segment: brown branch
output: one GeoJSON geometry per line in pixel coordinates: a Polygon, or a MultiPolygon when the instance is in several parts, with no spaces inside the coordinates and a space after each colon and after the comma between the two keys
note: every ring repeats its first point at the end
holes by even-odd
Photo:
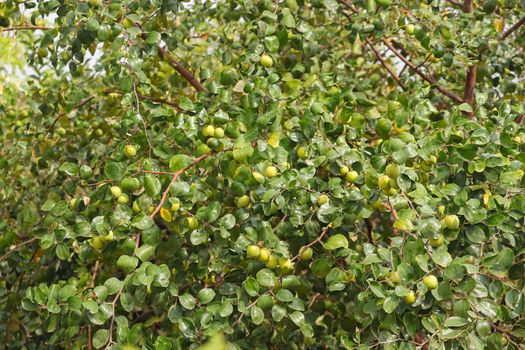
{"type": "Polygon", "coordinates": [[[505,32],[504,33],[501,40],[505,39],[506,38],[515,31],[521,26],[524,24],[525,24],[525,17],[524,17],[515,24],[508,30],[505,32]]]}
{"type": "Polygon", "coordinates": [[[96,97],[96,95],[92,95],[82,100],[69,111],[58,114],[53,121],[53,122],[46,132],[51,132],[58,121],[60,119],[72,111],[78,109],[82,107],[88,103],[96,97]]]}
{"type": "Polygon", "coordinates": [[[384,67],[392,77],[403,90],[404,86],[399,77],[393,70],[385,61],[381,55],[374,46],[370,39],[366,38],[365,40],[366,42],[372,50],[377,58],[384,67]]]}
{"type": "Polygon", "coordinates": [[[109,333],[109,339],[107,345],[104,349],[109,349],[109,348],[113,343],[113,331],[115,319],[115,312],[116,304],[118,301],[124,289],[125,282],[124,284],[124,281],[122,286],[111,303],[112,309],[112,316],[110,324],[109,333]]]}
{"type": "Polygon", "coordinates": [[[50,30],[55,28],[40,26],[17,26],[19,27],[0,28],[0,32],[16,31],[23,30],[50,30]]]}
{"type": "Polygon", "coordinates": [[[171,187],[177,179],[189,169],[197,164],[209,156],[209,154],[205,154],[195,159],[191,164],[176,172],[172,174],[172,178],[169,184],[165,190],[163,194],[160,202],[154,211],[149,217],[153,219],[160,210],[164,204],[166,200],[171,187]]]}
{"type": "MultiPolygon", "coordinates": [[[[474,91],[476,83],[477,75],[477,65],[473,64],[468,70],[465,84],[464,95],[464,102],[470,104],[474,110],[474,91]]],[[[474,116],[473,112],[469,112],[466,114],[470,117],[474,116]]]]}
{"type": "Polygon", "coordinates": [[[2,261],[6,259],[13,253],[19,250],[23,247],[29,244],[30,244],[36,240],[37,240],[37,237],[35,237],[25,241],[18,244],[12,248],[8,252],[1,256],[0,257],[0,261],[2,261]]]}
{"type": "Polygon", "coordinates": [[[179,62],[172,57],[165,49],[160,46],[157,46],[158,54],[159,57],[167,62],[186,80],[194,87],[196,91],[200,92],[201,91],[207,91],[201,84],[195,76],[190,72],[179,62]]]}
{"type": "MultiPolygon", "coordinates": [[[[331,223],[326,226],[325,226],[321,232],[321,233],[316,239],[305,246],[303,248],[305,249],[310,247],[316,244],[321,242],[322,238],[326,235],[327,231],[332,227],[332,224],[331,223]]],[[[291,259],[292,262],[300,258],[300,254],[298,254],[291,259]]]]}
{"type": "Polygon", "coordinates": [[[146,100],[151,101],[156,103],[165,104],[175,108],[175,109],[180,110],[178,105],[176,102],[170,101],[165,99],[152,97],[139,94],[137,94],[137,97],[142,100],[146,100]]]}
{"type": "Polygon", "coordinates": [[[473,0],[464,0],[463,7],[463,11],[466,13],[471,13],[473,10],[473,0]]]}
{"type": "Polygon", "coordinates": [[[391,43],[384,39],[381,39],[382,42],[401,60],[418,75],[424,80],[436,86],[436,89],[446,96],[459,103],[463,103],[463,99],[454,93],[446,89],[442,86],[438,84],[435,78],[431,76],[427,76],[410,61],[400,53],[397,49],[393,47],[391,43]]]}
{"type": "MultiPolygon", "coordinates": [[[[96,278],[100,264],[99,260],[97,260],[94,267],[92,271],[92,277],[90,285],[90,288],[93,289],[94,287],[96,278]]],[[[92,344],[92,328],[91,324],[88,324],[88,350],[92,350],[93,349],[92,344]]]]}

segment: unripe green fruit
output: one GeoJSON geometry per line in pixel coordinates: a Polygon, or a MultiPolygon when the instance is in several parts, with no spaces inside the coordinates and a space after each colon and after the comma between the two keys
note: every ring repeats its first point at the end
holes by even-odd
{"type": "Polygon", "coordinates": [[[308,158],[308,155],[305,147],[303,146],[302,146],[297,149],[297,154],[300,159],[304,160],[308,158]]]}
{"type": "Polygon", "coordinates": [[[428,275],[423,278],[423,283],[427,288],[431,290],[437,288],[438,284],[438,280],[436,276],[432,275],[428,275]]]}
{"type": "Polygon", "coordinates": [[[438,247],[442,245],[443,245],[444,241],[444,237],[441,235],[440,234],[437,238],[433,238],[429,239],[429,244],[433,247],[438,247]]]}
{"type": "Polygon", "coordinates": [[[353,170],[347,173],[345,177],[346,181],[350,182],[354,182],[359,176],[358,172],[353,170]]]}
{"type": "Polygon", "coordinates": [[[141,187],[140,181],[136,178],[126,177],[121,180],[120,185],[121,189],[125,192],[133,192],[137,190],[141,187]]]}
{"type": "Polygon", "coordinates": [[[273,59],[268,55],[264,54],[260,57],[260,61],[261,65],[267,68],[269,68],[273,66],[273,59]]]}
{"type": "Polygon", "coordinates": [[[191,216],[192,217],[187,217],[187,225],[189,229],[189,230],[193,230],[197,229],[199,225],[198,221],[195,217],[191,216]]]}
{"type": "Polygon", "coordinates": [[[100,137],[101,136],[104,134],[103,130],[99,128],[95,130],[95,135],[100,137]]]}
{"type": "Polygon", "coordinates": [[[210,137],[214,136],[215,132],[215,128],[212,125],[208,125],[204,127],[202,132],[205,137],[210,137]]]}
{"type": "Polygon", "coordinates": [[[256,182],[257,182],[261,184],[265,182],[265,179],[263,175],[258,172],[252,172],[252,175],[256,182]]]}
{"type": "Polygon", "coordinates": [[[179,210],[180,208],[180,202],[176,202],[178,203],[173,203],[170,209],[171,209],[171,211],[175,212],[179,210]]]}
{"type": "Polygon", "coordinates": [[[129,201],[129,196],[127,194],[123,193],[117,197],[117,203],[120,204],[127,204],[129,201]]]}
{"type": "Polygon", "coordinates": [[[225,136],[225,132],[223,128],[219,127],[215,128],[214,132],[214,136],[217,138],[223,138],[225,136]]]}
{"type": "Polygon", "coordinates": [[[313,254],[313,249],[310,247],[302,247],[299,252],[299,257],[300,255],[301,260],[309,260],[312,258],[313,254]]]}
{"type": "Polygon", "coordinates": [[[279,260],[279,266],[281,270],[285,273],[291,272],[293,269],[293,263],[291,260],[291,259],[286,258],[282,258],[280,259],[279,260]]]}
{"type": "Polygon", "coordinates": [[[398,177],[400,177],[399,176],[401,172],[400,166],[396,164],[389,164],[388,166],[387,164],[386,170],[385,172],[387,176],[394,179],[398,177]]]}
{"type": "Polygon", "coordinates": [[[392,196],[398,193],[397,189],[393,188],[391,188],[389,189],[384,191],[387,196],[392,196]]]}
{"type": "Polygon", "coordinates": [[[414,292],[415,291],[410,291],[409,294],[404,297],[404,300],[409,304],[413,304],[416,300],[416,296],[414,292]]]}
{"type": "Polygon", "coordinates": [[[390,177],[387,175],[383,175],[379,177],[378,182],[378,187],[381,189],[386,191],[386,190],[390,189],[390,177]]]}
{"type": "Polygon", "coordinates": [[[415,26],[412,24],[408,24],[408,26],[407,24],[405,28],[407,33],[407,34],[412,35],[415,33],[415,26]]]}
{"type": "Polygon", "coordinates": [[[64,136],[66,134],[66,130],[62,127],[60,127],[56,129],[57,134],[61,136],[64,136]]]}
{"type": "Polygon", "coordinates": [[[132,207],[133,212],[138,213],[142,210],[140,208],[137,201],[134,201],[132,207]]]}
{"type": "Polygon", "coordinates": [[[270,178],[273,177],[277,176],[278,172],[277,168],[274,166],[267,166],[265,170],[265,175],[270,178]]]}
{"type": "Polygon", "coordinates": [[[98,236],[91,238],[91,243],[92,247],[96,250],[100,250],[104,248],[105,244],[105,242],[103,238],[99,236],[98,236]]]}
{"type": "Polygon", "coordinates": [[[124,148],[124,154],[129,158],[133,157],[135,156],[137,152],[135,147],[132,145],[126,145],[124,148]]]}
{"type": "Polygon", "coordinates": [[[261,252],[261,249],[256,245],[252,245],[248,246],[246,251],[247,255],[248,258],[255,259],[259,257],[261,252]]]}
{"type": "Polygon", "coordinates": [[[261,248],[260,251],[259,257],[258,257],[261,262],[265,262],[269,261],[271,255],[269,249],[265,248],[261,248]]]}
{"type": "Polygon", "coordinates": [[[401,281],[401,280],[397,271],[392,271],[389,276],[390,281],[393,283],[400,283],[401,281]]]}
{"type": "Polygon", "coordinates": [[[89,0],[89,5],[93,7],[97,7],[99,6],[101,2],[100,1],[102,0],[89,0]]]}
{"type": "Polygon", "coordinates": [[[240,197],[239,197],[237,201],[237,207],[242,208],[243,208],[249,205],[250,203],[250,197],[248,195],[244,195],[240,197]]]}
{"type": "Polygon", "coordinates": [[[454,215],[446,215],[443,220],[443,221],[445,225],[448,229],[455,230],[459,228],[459,224],[460,224],[458,216],[454,215]]]}
{"type": "Polygon", "coordinates": [[[340,169],[340,175],[345,176],[350,170],[349,171],[349,167],[345,166],[342,166],[340,169]]]}
{"type": "Polygon", "coordinates": [[[270,255],[270,256],[267,262],[266,263],[266,267],[271,269],[275,269],[278,265],[278,258],[274,256],[270,255]]]}
{"type": "Polygon", "coordinates": [[[321,205],[325,204],[329,202],[329,197],[327,195],[323,194],[322,194],[317,198],[317,202],[320,206],[321,205]]]}
{"type": "Polygon", "coordinates": [[[111,194],[112,192],[113,197],[117,198],[118,197],[122,194],[122,191],[120,187],[116,186],[111,186],[110,188],[111,194]]]}

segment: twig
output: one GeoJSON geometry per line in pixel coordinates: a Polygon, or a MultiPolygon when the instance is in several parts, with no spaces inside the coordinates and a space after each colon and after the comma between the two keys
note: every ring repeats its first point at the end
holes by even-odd
{"type": "Polygon", "coordinates": [[[177,179],[189,169],[197,164],[209,156],[209,154],[205,154],[195,159],[191,164],[176,172],[172,174],[172,178],[169,184],[163,193],[162,197],[160,202],[154,211],[149,217],[153,219],[160,210],[164,204],[166,200],[171,187],[177,179]]]}
{"type": "Polygon", "coordinates": [[[23,247],[29,244],[30,244],[36,240],[37,240],[37,237],[35,237],[20,243],[15,246],[9,251],[0,257],[0,261],[2,261],[9,257],[11,254],[17,251],[23,247]]]}
{"type": "Polygon", "coordinates": [[[180,110],[180,109],[177,103],[172,101],[167,100],[165,99],[152,97],[139,94],[137,94],[137,97],[142,100],[146,100],[151,101],[156,103],[165,104],[175,108],[175,109],[180,110]]]}
{"type": "MultiPolygon", "coordinates": [[[[464,95],[464,102],[467,103],[472,106],[472,109],[474,109],[474,90],[476,85],[477,73],[477,65],[475,64],[468,68],[468,70],[465,84],[464,95]]],[[[471,117],[475,114],[473,112],[469,112],[466,114],[470,117],[471,117]]]]}
{"type": "Polygon", "coordinates": [[[165,49],[158,45],[157,48],[159,57],[167,62],[186,80],[199,92],[202,91],[207,91],[195,77],[192,73],[188,71],[185,67],[171,56],[165,49]]]}
{"type": "Polygon", "coordinates": [[[16,31],[23,30],[49,30],[54,29],[54,28],[42,26],[20,26],[16,27],[2,28],[1,27],[0,32],[16,31]]]}
{"type": "Polygon", "coordinates": [[[384,67],[401,88],[404,89],[404,86],[399,77],[387,63],[386,63],[384,59],[381,55],[377,50],[369,38],[364,39],[376,56],[377,58],[384,67]]]}
{"type": "Polygon", "coordinates": [[[112,307],[112,316],[110,324],[109,333],[109,339],[107,345],[105,349],[109,349],[113,342],[113,332],[115,317],[115,312],[116,304],[118,301],[123,291],[125,283],[124,282],[122,286],[111,303],[112,307]]]}
{"type": "MultiPolygon", "coordinates": [[[[93,289],[95,284],[95,280],[97,275],[100,264],[99,260],[97,260],[93,269],[92,273],[92,277],[90,285],[90,288],[93,289]]],[[[92,328],[91,324],[88,324],[88,350],[92,350],[92,328]]]]}
{"type": "Polygon", "coordinates": [[[506,38],[515,31],[521,26],[524,24],[525,24],[525,17],[524,17],[515,24],[508,30],[504,33],[501,40],[505,39],[506,38]]]}
{"type": "MultiPolygon", "coordinates": [[[[310,247],[320,242],[321,242],[322,238],[326,235],[327,231],[332,227],[332,224],[331,223],[326,226],[325,226],[321,232],[321,233],[316,239],[305,246],[303,248],[305,249],[310,247]]],[[[291,259],[292,262],[300,258],[300,254],[298,254],[291,259]]]]}
{"type": "Polygon", "coordinates": [[[400,59],[410,68],[424,80],[430,83],[435,85],[438,90],[439,91],[446,96],[459,103],[464,103],[463,99],[454,93],[446,89],[442,86],[438,84],[435,78],[431,76],[427,76],[410,61],[400,53],[397,49],[393,47],[391,43],[384,39],[381,39],[382,42],[400,59]]]}
{"type": "Polygon", "coordinates": [[[47,131],[48,133],[52,131],[54,127],[60,118],[64,117],[66,114],[74,110],[78,109],[82,107],[88,103],[96,97],[96,95],[93,95],[86,98],[81,101],[76,105],[69,111],[58,114],[53,121],[53,122],[47,131]]]}

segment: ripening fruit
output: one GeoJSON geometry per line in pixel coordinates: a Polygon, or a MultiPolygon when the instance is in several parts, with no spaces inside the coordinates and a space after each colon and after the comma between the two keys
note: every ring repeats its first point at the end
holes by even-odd
{"type": "Polygon", "coordinates": [[[342,166],[340,169],[340,175],[345,176],[349,171],[349,167],[345,166],[342,166]]]}
{"type": "Polygon", "coordinates": [[[358,172],[354,170],[352,170],[347,173],[345,177],[346,181],[350,182],[354,182],[359,176],[358,172]]]}
{"type": "Polygon", "coordinates": [[[459,218],[455,215],[446,215],[443,220],[443,221],[445,225],[448,229],[455,230],[459,228],[459,218]]]}
{"type": "Polygon", "coordinates": [[[429,239],[429,244],[433,247],[438,247],[442,245],[443,245],[444,241],[444,237],[441,235],[440,234],[437,238],[433,238],[429,239]]]}
{"type": "Polygon", "coordinates": [[[172,212],[175,212],[179,210],[180,208],[180,202],[175,202],[177,203],[173,203],[170,209],[171,209],[172,212]]]}
{"type": "Polygon", "coordinates": [[[291,259],[285,258],[280,258],[279,261],[279,266],[282,271],[286,273],[287,272],[291,272],[293,269],[293,261],[292,263],[291,259]]]}
{"type": "Polygon", "coordinates": [[[255,259],[259,257],[261,252],[261,249],[256,245],[252,245],[248,246],[246,251],[247,255],[248,258],[255,259]]]}
{"type": "Polygon", "coordinates": [[[91,239],[91,243],[92,247],[96,250],[100,250],[105,247],[105,242],[103,238],[100,236],[96,236],[91,239]]]}
{"type": "Polygon", "coordinates": [[[239,197],[237,201],[237,207],[239,208],[243,208],[249,205],[250,203],[250,198],[248,195],[244,195],[240,197],[239,197]]]}
{"type": "Polygon", "coordinates": [[[259,257],[258,257],[261,262],[265,262],[269,261],[271,255],[269,249],[265,248],[261,248],[260,251],[259,257]]]}
{"type": "Polygon", "coordinates": [[[120,204],[127,204],[129,201],[129,196],[127,194],[123,193],[117,197],[117,203],[120,204]]]}
{"type": "Polygon", "coordinates": [[[386,190],[390,189],[390,177],[387,175],[383,175],[379,177],[378,182],[378,187],[381,189],[386,191],[386,190]]]}
{"type": "Polygon", "coordinates": [[[309,260],[312,258],[313,254],[313,249],[310,247],[302,247],[299,252],[299,256],[301,260],[309,260]]]}
{"type": "Polygon", "coordinates": [[[190,230],[194,230],[198,228],[199,224],[197,219],[195,217],[191,216],[189,217],[187,217],[187,225],[190,230]]]}
{"type": "Polygon", "coordinates": [[[302,160],[304,160],[308,158],[308,155],[305,147],[303,146],[302,146],[297,149],[297,153],[298,157],[302,160]]]}
{"type": "Polygon", "coordinates": [[[389,164],[388,166],[387,164],[386,170],[385,172],[387,176],[394,179],[398,177],[399,177],[400,173],[401,173],[400,166],[396,164],[389,164]]]}
{"type": "Polygon", "coordinates": [[[215,128],[214,132],[214,136],[217,138],[223,138],[225,136],[225,132],[223,128],[219,127],[215,128]]]}
{"type": "Polygon", "coordinates": [[[274,256],[270,255],[270,256],[267,262],[266,263],[266,267],[271,269],[275,269],[278,265],[278,258],[274,256]]]}
{"type": "Polygon", "coordinates": [[[101,0],[89,0],[89,5],[93,7],[97,7],[101,4],[101,0]]]}
{"type": "Polygon", "coordinates": [[[389,280],[393,283],[400,283],[401,281],[401,280],[397,271],[392,271],[389,276],[389,280]]]}
{"type": "Polygon", "coordinates": [[[388,196],[392,196],[398,193],[397,189],[393,188],[389,188],[388,190],[385,190],[385,194],[388,196]]]}
{"type": "Polygon", "coordinates": [[[416,296],[414,292],[415,291],[410,291],[409,294],[404,297],[404,300],[409,304],[413,304],[416,300],[416,296]]]}
{"type": "Polygon", "coordinates": [[[260,61],[261,65],[267,68],[268,68],[272,67],[274,63],[273,60],[269,55],[264,54],[260,57],[260,61]]]}
{"type": "Polygon", "coordinates": [[[112,192],[113,197],[117,198],[118,197],[122,194],[122,191],[120,187],[116,186],[111,186],[110,188],[111,194],[112,192]]]}
{"type": "Polygon", "coordinates": [[[215,132],[215,128],[212,125],[208,125],[204,127],[202,132],[205,137],[210,137],[214,136],[215,132]]]}
{"type": "Polygon", "coordinates": [[[64,136],[66,134],[66,130],[62,127],[60,127],[56,129],[57,134],[61,136],[64,136]]]}
{"type": "Polygon", "coordinates": [[[95,135],[100,137],[101,136],[104,134],[103,130],[99,128],[95,130],[95,135]]]}
{"type": "Polygon", "coordinates": [[[329,197],[327,195],[323,194],[322,194],[317,198],[317,202],[320,206],[321,205],[325,204],[329,202],[329,197]]]}
{"type": "Polygon", "coordinates": [[[252,172],[252,175],[256,182],[260,183],[261,184],[265,182],[265,178],[264,177],[261,173],[257,172],[252,172]]]}
{"type": "Polygon", "coordinates": [[[274,166],[267,166],[265,170],[265,175],[270,178],[273,177],[277,176],[278,172],[277,168],[274,166]]]}
{"type": "Polygon", "coordinates": [[[135,156],[137,152],[135,147],[132,145],[126,145],[124,148],[124,154],[129,158],[133,157],[135,156]]]}
{"type": "Polygon", "coordinates": [[[407,33],[407,34],[412,35],[415,33],[415,26],[412,24],[408,24],[408,26],[407,24],[405,28],[407,33]]]}
{"type": "Polygon", "coordinates": [[[423,278],[423,283],[427,288],[431,290],[437,288],[438,284],[438,279],[433,275],[428,275],[423,278]]]}
{"type": "Polygon", "coordinates": [[[140,206],[139,206],[137,201],[134,201],[132,206],[132,210],[136,213],[139,213],[141,211],[140,206]]]}

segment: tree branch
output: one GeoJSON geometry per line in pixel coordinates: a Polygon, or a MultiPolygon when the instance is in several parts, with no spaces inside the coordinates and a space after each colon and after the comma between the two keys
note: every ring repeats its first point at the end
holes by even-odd
{"type": "MultiPolygon", "coordinates": [[[[322,238],[326,235],[327,231],[332,227],[332,224],[327,224],[329,225],[325,226],[321,232],[321,233],[316,239],[305,246],[303,248],[305,249],[310,247],[320,242],[321,242],[322,238]]],[[[292,262],[300,258],[300,254],[298,254],[291,259],[292,262]]]]}
{"type": "Polygon", "coordinates": [[[96,95],[93,95],[88,97],[81,101],[76,105],[69,111],[58,114],[53,121],[53,122],[46,132],[51,132],[58,121],[60,119],[72,111],[78,109],[82,107],[88,103],[96,97],[96,95]]]}
{"type": "Polygon", "coordinates": [[[525,24],[525,17],[524,17],[515,24],[508,30],[505,32],[504,33],[501,40],[505,39],[506,38],[515,31],[521,26],[524,24],[525,24]]]}
{"type": "MultiPolygon", "coordinates": [[[[467,103],[473,107],[474,101],[474,91],[476,83],[477,75],[477,65],[473,64],[468,70],[465,84],[464,97],[464,102],[467,103]]],[[[466,114],[470,117],[472,117],[474,112],[470,112],[466,114]]]]}
{"type": "Polygon", "coordinates": [[[35,237],[34,237],[30,239],[20,243],[16,245],[12,248],[6,253],[4,255],[0,256],[0,261],[2,261],[8,258],[10,255],[19,250],[26,245],[30,244],[36,240],[38,239],[35,237]]]}
{"type": "Polygon", "coordinates": [[[199,92],[202,91],[206,91],[206,90],[191,72],[190,72],[180,63],[171,56],[165,49],[158,45],[157,48],[159,57],[167,62],[186,80],[199,92]]]}
{"type": "MultiPolygon", "coordinates": [[[[92,273],[92,277],[90,285],[90,288],[93,289],[94,287],[96,278],[100,264],[100,262],[101,261],[97,260],[93,269],[92,273]]],[[[91,324],[88,324],[88,350],[92,350],[93,349],[92,344],[92,328],[91,324]]]]}
{"type": "Polygon", "coordinates": [[[463,7],[463,11],[466,13],[471,13],[473,10],[473,0],[464,0],[463,7]]]}
{"type": "Polygon", "coordinates": [[[385,68],[392,77],[403,90],[404,86],[399,77],[393,70],[385,61],[381,55],[374,46],[372,42],[371,42],[369,38],[364,39],[376,56],[377,58],[385,68]]]}
{"type": "Polygon", "coordinates": [[[146,100],[151,101],[156,103],[165,104],[175,108],[175,109],[180,110],[178,104],[175,102],[168,100],[165,99],[152,97],[139,94],[137,94],[138,98],[142,100],[146,100]]]}
{"type": "Polygon", "coordinates": [[[171,188],[171,187],[177,179],[189,169],[197,164],[209,156],[209,154],[205,154],[195,159],[191,164],[176,172],[172,174],[172,178],[169,184],[163,193],[162,197],[160,202],[154,211],[149,217],[153,219],[160,210],[164,204],[167,198],[167,196],[171,188]]]}
{"type": "Polygon", "coordinates": [[[428,76],[425,74],[410,61],[405,57],[385,39],[381,39],[382,42],[400,59],[410,68],[418,75],[424,80],[436,86],[436,89],[446,96],[459,103],[463,103],[463,99],[454,93],[446,89],[442,86],[438,84],[435,78],[431,76],[428,76]]]}
{"type": "Polygon", "coordinates": [[[19,27],[0,28],[0,32],[16,31],[23,30],[49,30],[54,29],[54,28],[42,26],[17,26],[19,27]]]}

